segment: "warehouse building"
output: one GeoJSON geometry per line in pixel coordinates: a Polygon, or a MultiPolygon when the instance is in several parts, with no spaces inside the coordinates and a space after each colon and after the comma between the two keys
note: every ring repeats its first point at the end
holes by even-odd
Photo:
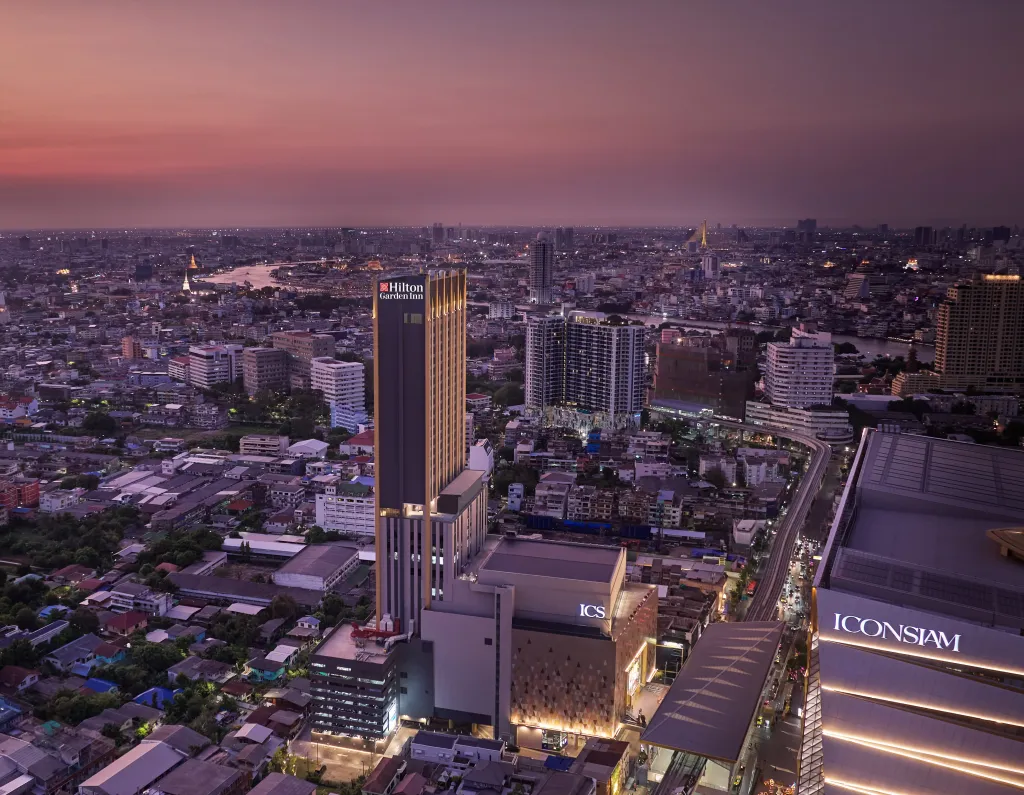
{"type": "Polygon", "coordinates": [[[241,532],[238,538],[230,537],[224,538],[222,542],[222,550],[230,556],[269,561],[282,561],[289,560],[299,554],[305,547],[305,540],[300,536],[270,534],[247,532],[241,532]]]}
{"type": "Polygon", "coordinates": [[[292,557],[273,574],[273,580],[276,585],[326,592],[352,572],[359,563],[358,551],[355,547],[342,544],[320,544],[305,546],[300,553],[292,557]]]}

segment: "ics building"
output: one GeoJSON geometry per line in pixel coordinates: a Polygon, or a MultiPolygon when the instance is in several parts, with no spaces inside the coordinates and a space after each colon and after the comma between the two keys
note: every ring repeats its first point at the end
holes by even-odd
{"type": "Polygon", "coordinates": [[[1024,451],[922,437],[865,431],[816,577],[798,789],[799,794],[874,793],[1003,795],[1024,788],[1024,451]]]}
{"type": "Polygon", "coordinates": [[[465,372],[466,280],[462,270],[382,279],[375,291],[375,372],[377,616],[364,627],[337,627],[311,655],[314,737],[323,742],[386,741],[401,720],[441,719],[526,746],[562,749],[569,735],[613,737],[637,693],[653,671],[658,599],[654,587],[625,582],[625,550],[487,536],[485,472],[467,468],[465,437],[465,372]]]}

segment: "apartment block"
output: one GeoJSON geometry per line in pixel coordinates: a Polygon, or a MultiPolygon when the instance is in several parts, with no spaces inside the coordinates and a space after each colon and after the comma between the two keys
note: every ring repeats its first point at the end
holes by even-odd
{"type": "Polygon", "coordinates": [[[242,356],[243,346],[236,344],[226,344],[224,345],[213,345],[193,346],[189,348],[188,383],[202,389],[210,389],[217,383],[232,383],[242,377],[242,356]]]}
{"type": "Polygon", "coordinates": [[[936,330],[935,370],[939,375],[942,390],[961,391],[969,388],[983,392],[1014,393],[1024,392],[1024,283],[1019,275],[989,275],[977,275],[972,281],[948,287],[946,300],[940,305],[936,330]]]}
{"type": "Polygon", "coordinates": [[[311,361],[316,358],[333,356],[335,344],[333,336],[326,334],[317,334],[301,331],[278,331],[271,336],[274,348],[285,352],[288,358],[289,380],[289,388],[307,390],[311,388],[311,361]]]}
{"type": "Polygon", "coordinates": [[[324,494],[316,494],[316,524],[327,530],[333,530],[364,535],[374,535],[375,498],[371,487],[357,482],[340,482],[326,486],[324,494]]]}
{"type": "Polygon", "coordinates": [[[285,351],[274,348],[246,348],[243,352],[243,379],[246,392],[251,396],[262,391],[282,391],[288,388],[288,356],[285,351]]]}
{"type": "Polygon", "coordinates": [[[367,419],[365,395],[365,368],[363,363],[340,361],[328,356],[314,358],[311,362],[311,388],[322,393],[325,402],[331,410],[331,427],[342,427],[354,433],[367,419]]]}
{"type": "Polygon", "coordinates": [[[290,438],[286,436],[253,434],[244,436],[240,439],[239,454],[244,455],[273,456],[283,455],[287,452],[290,442],[290,438]]]}

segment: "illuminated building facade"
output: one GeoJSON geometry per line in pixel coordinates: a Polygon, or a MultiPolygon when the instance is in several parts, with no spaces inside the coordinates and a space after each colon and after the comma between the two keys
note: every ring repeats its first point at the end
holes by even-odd
{"type": "Polygon", "coordinates": [[[574,312],[567,315],[532,315],[527,318],[525,384],[526,406],[536,411],[558,406],[601,418],[600,424],[610,427],[637,421],[643,405],[646,387],[646,328],[641,325],[615,322],[583,313],[574,312]]]}
{"type": "Polygon", "coordinates": [[[625,550],[487,536],[485,472],[465,466],[465,366],[466,280],[462,270],[381,279],[375,292],[375,400],[377,615],[365,628],[336,628],[311,656],[314,737],[325,742],[344,735],[383,743],[402,719],[436,718],[528,745],[562,747],[569,734],[614,737],[623,714],[655,669],[653,646],[657,625],[657,594],[653,586],[625,582],[625,550]]]}
{"type": "Polygon", "coordinates": [[[381,390],[375,392],[375,445],[378,521],[377,615],[380,622],[391,622],[399,631],[416,631],[420,611],[444,596],[457,570],[481,549],[486,531],[486,495],[480,473],[465,470],[466,277],[464,271],[447,271],[380,280],[375,295],[375,379],[381,390]]]}
{"type": "Polygon", "coordinates": [[[1024,451],[907,435],[865,432],[816,577],[798,789],[801,795],[837,792],[994,795],[1020,791],[1024,784],[1024,533],[1024,451]]]}

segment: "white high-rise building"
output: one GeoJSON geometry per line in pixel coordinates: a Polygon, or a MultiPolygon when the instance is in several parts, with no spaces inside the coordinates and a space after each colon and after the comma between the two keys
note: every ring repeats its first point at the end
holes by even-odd
{"type": "Polygon", "coordinates": [[[555,247],[548,234],[542,232],[530,246],[530,268],[529,299],[531,303],[542,304],[551,304],[555,251],[555,247]]]}
{"type": "Polygon", "coordinates": [[[210,389],[217,383],[233,383],[243,376],[243,355],[244,346],[239,344],[225,344],[223,345],[213,345],[191,346],[189,350],[189,360],[187,374],[189,384],[202,389],[210,389]]]}
{"type": "Polygon", "coordinates": [[[525,405],[531,409],[542,409],[546,406],[558,404],[564,399],[565,360],[565,317],[558,315],[528,315],[526,324],[525,389],[525,405]]]}
{"type": "Polygon", "coordinates": [[[332,427],[343,427],[354,433],[358,430],[358,425],[365,422],[367,418],[365,407],[365,373],[363,363],[339,361],[331,357],[316,357],[311,360],[311,388],[322,393],[324,400],[331,409],[332,427]]]}
{"type": "Polygon", "coordinates": [[[823,332],[816,332],[802,328],[793,329],[790,341],[769,343],[767,347],[767,367],[765,375],[765,394],[772,405],[796,408],[831,405],[834,394],[835,360],[831,334],[823,332]]]}

